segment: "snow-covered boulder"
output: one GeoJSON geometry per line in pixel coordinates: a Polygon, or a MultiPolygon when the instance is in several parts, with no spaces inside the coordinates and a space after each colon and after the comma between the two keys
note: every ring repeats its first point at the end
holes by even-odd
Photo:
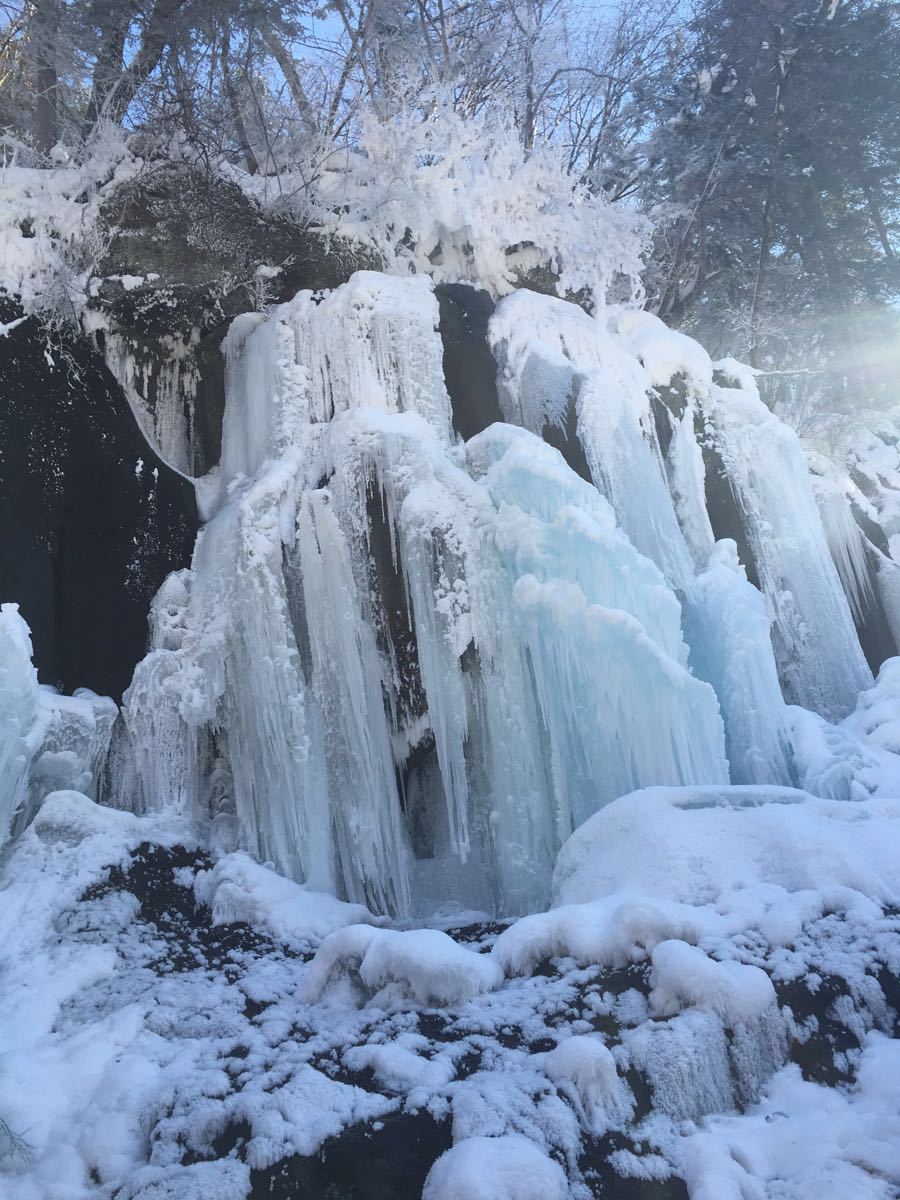
{"type": "Polygon", "coordinates": [[[423,1192],[423,1200],[565,1200],[569,1193],[565,1174],[561,1167],[532,1142],[520,1135],[510,1134],[498,1137],[472,1137],[459,1142],[439,1158],[429,1173],[423,1192]]]}
{"type": "Polygon", "coordinates": [[[364,906],[346,903],[327,893],[318,892],[297,884],[265,866],[258,864],[245,853],[239,851],[220,858],[211,871],[201,873],[193,883],[197,899],[211,909],[213,924],[220,925],[243,922],[265,931],[279,941],[289,943],[321,940],[346,925],[381,923],[364,906]]]}
{"type": "Polygon", "coordinates": [[[497,987],[502,982],[503,973],[497,960],[461,946],[445,933],[432,929],[406,930],[377,929],[367,925],[356,925],[337,931],[324,940],[314,960],[306,981],[305,994],[309,1001],[322,999],[328,985],[336,974],[355,971],[370,996],[391,986],[400,995],[423,1005],[446,1005],[457,1004],[497,987]]]}

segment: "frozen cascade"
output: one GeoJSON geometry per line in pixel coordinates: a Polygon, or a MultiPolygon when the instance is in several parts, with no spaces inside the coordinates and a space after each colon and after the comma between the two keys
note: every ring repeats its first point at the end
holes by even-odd
{"type": "Polygon", "coordinates": [[[714,688],[690,674],[678,600],[662,572],[629,541],[605,498],[568,468],[558,452],[525,430],[496,424],[464,445],[453,442],[435,298],[428,281],[360,273],[329,295],[302,293],[270,314],[238,317],[226,338],[227,392],[222,464],[205,489],[207,516],[190,572],[169,580],[154,609],[152,651],[136,670],[124,709],[144,805],[165,801],[208,812],[211,765],[222,764],[241,844],[293,877],[385,910],[426,912],[449,900],[518,912],[545,902],[554,855],[576,824],[625,790],[651,783],[727,783],[724,735],[714,688]]]}
{"type": "Polygon", "coordinates": [[[28,767],[35,747],[34,729],[37,723],[39,691],[36,672],[31,664],[31,643],[27,625],[19,614],[17,605],[4,603],[0,609],[0,790],[0,845],[9,838],[15,816],[26,799],[28,767]]]}
{"type": "Polygon", "coordinates": [[[363,619],[356,600],[347,542],[335,517],[329,492],[321,488],[304,494],[298,515],[296,552],[303,589],[303,611],[307,623],[312,684],[329,740],[341,745],[341,753],[327,755],[329,795],[340,800],[342,809],[334,825],[340,863],[355,864],[365,880],[392,880],[396,895],[386,894],[382,901],[404,912],[410,906],[407,851],[397,791],[389,728],[382,695],[381,672],[375,634],[370,624],[363,619]]]}
{"type": "Polygon", "coordinates": [[[741,507],[762,588],[773,620],[773,644],[787,701],[813,710],[830,719],[843,717],[854,708],[857,694],[872,685],[872,676],[859,645],[849,605],[830,551],[801,444],[793,431],[770,412],[760,400],[751,372],[730,360],[716,365],[729,386],[713,385],[704,411],[741,507]]]}
{"type": "Polygon", "coordinates": [[[491,321],[489,335],[499,368],[498,380],[501,403],[506,418],[542,436],[546,427],[564,427],[573,405],[578,436],[590,469],[592,480],[612,504],[619,524],[635,546],[658,565],[671,585],[684,592],[693,576],[692,560],[668,490],[650,405],[653,378],[613,326],[622,315],[618,309],[594,318],[571,303],[520,290],[502,301],[491,321]]]}
{"type": "Polygon", "coordinates": [[[725,722],[727,751],[733,778],[744,783],[790,782],[792,757],[789,721],[783,702],[770,639],[770,624],[762,594],[747,581],[734,541],[725,539],[715,544],[706,570],[697,578],[694,603],[686,620],[698,619],[700,632],[694,640],[694,669],[715,687],[725,722]]]}
{"type": "Polygon", "coordinates": [[[541,435],[549,425],[564,429],[574,410],[576,431],[595,484],[612,504],[616,519],[635,546],[656,563],[682,601],[692,670],[719,690],[734,783],[792,782],[789,735],[764,613],[753,601],[754,587],[734,573],[715,571],[716,586],[697,580],[694,567],[704,570],[715,545],[706,506],[703,458],[694,430],[694,408],[712,387],[712,364],[700,346],[646,313],[610,308],[593,317],[568,302],[520,291],[501,302],[491,322],[489,335],[499,366],[499,390],[505,415],[541,435]],[[688,402],[675,427],[665,462],[659,443],[651,401],[654,388],[666,387],[676,375],[683,377],[688,402]]]}
{"type": "Polygon", "coordinates": [[[874,599],[864,536],[854,517],[847,493],[835,470],[812,475],[813,488],[830,551],[856,620],[861,620],[874,599]]]}
{"type": "Polygon", "coordinates": [[[697,415],[693,407],[688,406],[676,424],[666,458],[666,464],[670,488],[681,528],[689,547],[696,567],[701,570],[705,567],[713,550],[715,540],[705,502],[705,470],[701,448],[697,440],[695,427],[697,415]]]}

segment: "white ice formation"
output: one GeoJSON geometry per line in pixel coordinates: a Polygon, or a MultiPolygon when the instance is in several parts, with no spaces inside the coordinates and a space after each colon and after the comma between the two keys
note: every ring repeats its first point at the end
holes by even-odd
{"type": "Polygon", "coordinates": [[[113,701],[81,688],[72,697],[61,695],[51,688],[40,686],[32,662],[32,647],[28,628],[15,603],[0,604],[0,845],[26,827],[48,793],[71,788],[95,798],[118,710],[113,701]]]}
{"type": "MultiPolygon", "coordinates": [[[[437,299],[429,279],[360,272],[331,293],[304,292],[268,313],[238,317],[226,338],[226,402],[221,463],[199,486],[205,517],[190,569],[169,577],[152,606],[150,651],[137,668],[114,733],[100,799],[138,813],[171,807],[207,826],[217,853],[244,851],[309,887],[381,913],[427,915],[444,906],[512,914],[545,904],[555,855],[574,829],[614,798],[646,785],[811,784],[818,770],[832,796],[835,773],[821,767],[821,737],[805,725],[806,758],[791,741],[797,725],[782,695],[830,720],[849,713],[860,690],[871,686],[844,589],[856,576],[857,558],[834,564],[803,456],[797,437],[762,406],[750,373],[731,362],[714,367],[701,347],[642,312],[603,307],[594,317],[564,301],[520,290],[499,303],[489,331],[505,419],[464,442],[456,435],[444,375],[437,299]],[[723,464],[736,518],[727,529],[710,497],[712,463],[723,464]]],[[[23,709],[4,723],[5,777],[27,774],[36,738],[23,709]]],[[[30,671],[13,621],[8,671],[30,671]]],[[[111,729],[95,704],[96,740],[85,744],[85,763],[111,729]]],[[[18,781],[6,808],[24,813],[18,781]]]]}

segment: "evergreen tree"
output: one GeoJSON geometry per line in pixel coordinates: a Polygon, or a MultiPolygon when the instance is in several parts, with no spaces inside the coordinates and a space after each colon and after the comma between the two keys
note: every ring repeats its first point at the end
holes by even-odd
{"type": "Polygon", "coordinates": [[[657,234],[650,288],[652,305],[666,320],[684,323],[712,346],[745,355],[757,367],[772,371],[800,368],[817,372],[824,403],[837,407],[868,402],[891,381],[884,373],[883,339],[900,292],[897,250],[900,207],[900,25],[895,5],[873,0],[813,3],[808,0],[714,0],[699,6],[686,30],[680,83],[669,95],[659,86],[642,201],[657,213],[657,234]],[[860,346],[876,330],[880,346],[860,346]]]}

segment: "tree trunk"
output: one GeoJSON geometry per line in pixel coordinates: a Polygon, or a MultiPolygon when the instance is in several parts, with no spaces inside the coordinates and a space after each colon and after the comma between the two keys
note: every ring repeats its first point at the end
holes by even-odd
{"type": "Polygon", "coordinates": [[[101,31],[101,44],[94,67],[86,120],[89,131],[95,126],[103,115],[107,99],[123,73],[123,61],[127,36],[134,14],[134,5],[130,2],[118,9],[109,10],[109,23],[101,31]]]}
{"type": "Polygon", "coordinates": [[[292,56],[279,37],[268,25],[264,25],[261,31],[265,45],[282,72],[307,133],[313,138],[317,132],[317,125],[313,108],[304,88],[292,56]]]}
{"type": "Polygon", "coordinates": [[[230,59],[230,41],[227,23],[222,38],[222,67],[224,88],[230,109],[236,136],[243,155],[248,173],[252,175],[259,173],[259,165],[248,136],[241,109],[240,100],[231,72],[230,59]]]}
{"type": "Polygon", "coordinates": [[[876,198],[874,190],[866,177],[863,168],[860,178],[871,220],[878,236],[887,259],[892,261],[896,258],[882,215],[880,206],[876,198]]]}
{"type": "Polygon", "coordinates": [[[36,148],[44,155],[48,155],[59,139],[58,91],[58,76],[56,62],[58,49],[59,15],[57,0],[37,0],[29,27],[29,37],[35,68],[36,82],[34,128],[36,148]]]}
{"type": "Polygon", "coordinates": [[[128,67],[119,73],[103,102],[102,110],[94,121],[94,128],[101,115],[112,121],[121,121],[140,88],[152,74],[159,62],[172,34],[172,24],[185,0],[156,0],[145,26],[138,50],[128,67]]]}

